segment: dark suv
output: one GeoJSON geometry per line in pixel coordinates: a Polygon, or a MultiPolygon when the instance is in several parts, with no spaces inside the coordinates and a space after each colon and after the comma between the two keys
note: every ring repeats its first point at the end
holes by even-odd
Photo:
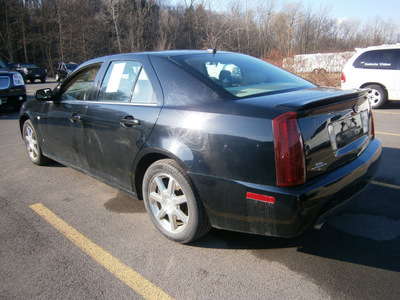
{"type": "Polygon", "coordinates": [[[22,104],[22,103],[26,101],[26,89],[24,83],[23,77],[19,72],[15,71],[10,71],[6,64],[0,59],[0,108],[5,107],[3,106],[11,105],[15,110],[19,110],[22,104]]]}
{"type": "Polygon", "coordinates": [[[46,68],[39,67],[34,63],[20,63],[15,66],[15,68],[22,76],[25,82],[29,81],[28,80],[32,83],[34,83],[36,79],[39,79],[42,83],[46,83],[47,72],[46,68]]]}
{"type": "Polygon", "coordinates": [[[55,71],[55,78],[58,82],[59,81],[63,79],[80,65],[71,62],[71,63],[60,62],[60,64],[59,62],[55,71]]]}

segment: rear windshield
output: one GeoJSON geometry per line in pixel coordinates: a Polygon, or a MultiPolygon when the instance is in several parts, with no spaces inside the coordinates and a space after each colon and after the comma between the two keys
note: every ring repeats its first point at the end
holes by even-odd
{"type": "Polygon", "coordinates": [[[247,55],[232,53],[218,53],[214,56],[211,54],[202,54],[179,56],[174,56],[171,59],[179,64],[189,71],[209,80],[213,81],[231,94],[240,98],[258,95],[279,93],[315,87],[315,85],[307,81],[288,72],[263,61],[247,55]]]}
{"type": "Polygon", "coordinates": [[[38,67],[34,64],[25,64],[21,63],[20,66],[20,67],[27,68],[36,68],[38,67]]]}
{"type": "Polygon", "coordinates": [[[66,64],[66,68],[69,69],[73,70],[77,68],[78,66],[78,64],[66,64]]]}

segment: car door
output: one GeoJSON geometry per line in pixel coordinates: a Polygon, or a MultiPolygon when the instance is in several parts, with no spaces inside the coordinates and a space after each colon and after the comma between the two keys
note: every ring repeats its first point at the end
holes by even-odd
{"type": "Polygon", "coordinates": [[[128,190],[132,190],[132,169],[135,157],[147,140],[158,117],[162,102],[162,95],[158,81],[146,55],[145,61],[123,60],[110,61],[99,91],[97,101],[88,104],[84,121],[84,130],[87,158],[93,174],[104,179],[108,182],[121,188],[128,190]]]}
{"type": "Polygon", "coordinates": [[[94,91],[94,85],[96,77],[100,68],[101,64],[95,64],[85,68],[75,76],[64,82],[59,86],[54,101],[48,101],[44,103],[40,117],[40,125],[43,138],[43,149],[48,156],[53,157],[58,161],[75,167],[83,170],[88,168],[88,163],[86,158],[84,141],[82,117],[85,113],[87,107],[87,103],[94,91]]]}

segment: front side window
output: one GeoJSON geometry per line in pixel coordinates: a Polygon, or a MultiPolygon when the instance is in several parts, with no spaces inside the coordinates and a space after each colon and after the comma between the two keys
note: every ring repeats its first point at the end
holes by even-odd
{"type": "Polygon", "coordinates": [[[239,98],[248,97],[265,94],[271,94],[291,91],[315,87],[313,84],[305,80],[279,68],[258,59],[245,55],[230,53],[218,53],[214,56],[211,54],[204,54],[172,57],[171,59],[190,71],[194,72],[199,76],[215,82],[231,94],[239,98]]]}
{"type": "Polygon", "coordinates": [[[61,95],[61,100],[89,100],[88,97],[93,90],[94,85],[94,81],[99,70],[101,66],[97,65],[92,67],[91,67],[80,73],[73,78],[67,83],[65,87],[63,87],[64,90],[61,95]]]}
{"type": "Polygon", "coordinates": [[[355,61],[353,65],[355,68],[376,69],[396,69],[400,59],[400,50],[392,49],[386,50],[379,50],[369,51],[365,52],[358,57],[355,61]]]}

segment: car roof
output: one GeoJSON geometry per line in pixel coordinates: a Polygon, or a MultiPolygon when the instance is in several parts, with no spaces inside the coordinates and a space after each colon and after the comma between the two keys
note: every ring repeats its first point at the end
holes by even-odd
{"type": "MultiPolygon", "coordinates": [[[[83,67],[90,64],[97,63],[112,59],[122,59],[120,60],[127,59],[130,55],[139,56],[157,56],[166,58],[175,56],[192,55],[203,54],[207,54],[213,55],[213,49],[209,50],[171,50],[159,51],[139,52],[125,53],[109,55],[110,56],[105,56],[92,59],[85,62],[81,66],[83,67]]],[[[215,53],[232,53],[234,52],[218,51],[215,53]]]]}
{"type": "Polygon", "coordinates": [[[356,48],[354,49],[358,52],[363,52],[373,50],[393,49],[400,49],[400,43],[395,43],[397,44],[385,44],[377,46],[372,46],[364,48],[356,48]]]}

